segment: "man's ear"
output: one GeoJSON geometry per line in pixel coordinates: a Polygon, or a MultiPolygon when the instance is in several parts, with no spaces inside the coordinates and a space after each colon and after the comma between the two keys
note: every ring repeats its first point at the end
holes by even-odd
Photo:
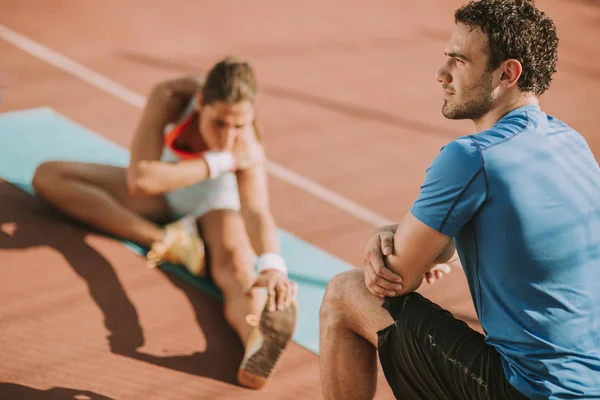
{"type": "Polygon", "coordinates": [[[510,59],[505,61],[501,64],[502,74],[500,80],[500,84],[506,88],[509,88],[517,84],[519,79],[522,74],[523,69],[521,64],[518,60],[514,59],[510,59]]]}

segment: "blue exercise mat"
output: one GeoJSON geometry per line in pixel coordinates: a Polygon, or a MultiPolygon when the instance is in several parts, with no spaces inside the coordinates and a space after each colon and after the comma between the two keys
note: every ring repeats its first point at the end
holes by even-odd
{"type": "MultiPolygon", "coordinates": [[[[50,108],[33,109],[0,114],[0,178],[32,194],[31,183],[35,169],[41,163],[48,160],[66,160],[108,164],[120,166],[128,165],[129,153],[126,149],[110,141],[98,134],[68,119],[50,108]]],[[[352,268],[352,266],[283,230],[279,230],[283,256],[287,260],[290,277],[299,284],[298,302],[299,306],[298,324],[293,340],[300,345],[317,354],[319,350],[319,310],[327,283],[334,275],[352,268]]],[[[184,268],[165,264],[164,269],[187,281],[197,287],[220,298],[219,290],[209,282],[191,276],[184,268]]],[[[144,249],[132,243],[123,241],[129,248],[141,255],[147,254],[144,249]]]]}

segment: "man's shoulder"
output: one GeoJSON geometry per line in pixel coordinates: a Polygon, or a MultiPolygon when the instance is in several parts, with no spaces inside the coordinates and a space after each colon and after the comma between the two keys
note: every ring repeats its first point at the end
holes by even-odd
{"type": "Polygon", "coordinates": [[[470,136],[477,144],[483,150],[505,143],[518,136],[529,131],[533,131],[546,130],[548,135],[554,132],[564,132],[569,131],[577,134],[575,130],[563,121],[553,116],[546,113],[537,106],[530,105],[514,109],[502,118],[493,126],[489,129],[470,136]]]}
{"type": "Polygon", "coordinates": [[[455,173],[458,169],[467,170],[477,169],[481,167],[483,160],[480,147],[475,139],[471,136],[467,135],[455,139],[443,146],[432,164],[432,167],[437,167],[438,172],[446,174],[451,173],[455,173]]]}
{"type": "Polygon", "coordinates": [[[476,140],[475,135],[466,135],[455,139],[443,146],[439,154],[449,158],[464,159],[469,159],[475,157],[479,157],[481,149],[477,139],[476,140]]]}
{"type": "Polygon", "coordinates": [[[473,140],[477,142],[478,147],[483,151],[500,145],[507,142],[512,139],[532,128],[526,114],[522,115],[516,115],[512,117],[501,120],[489,129],[472,136],[473,140]]]}

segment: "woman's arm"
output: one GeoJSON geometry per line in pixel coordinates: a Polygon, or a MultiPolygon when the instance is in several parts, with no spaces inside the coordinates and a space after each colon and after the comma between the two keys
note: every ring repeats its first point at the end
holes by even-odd
{"type": "Polygon", "coordinates": [[[167,163],[160,161],[164,145],[164,130],[167,124],[177,121],[189,103],[201,87],[201,83],[196,79],[189,77],[185,77],[158,83],[151,92],[136,131],[131,148],[131,159],[128,171],[128,186],[132,195],[156,195],[178,189],[207,179],[210,175],[209,167],[205,158],[186,160],[175,163],[167,163]]]}
{"type": "Polygon", "coordinates": [[[280,245],[275,222],[270,210],[266,171],[262,163],[237,172],[238,185],[240,197],[241,211],[252,246],[257,255],[268,253],[280,253],[280,245]]]}
{"type": "MultiPolygon", "coordinates": [[[[267,176],[264,162],[258,162],[248,168],[237,171],[238,186],[240,195],[241,211],[252,246],[258,256],[257,264],[259,274],[252,287],[264,287],[268,288],[267,306],[270,311],[280,310],[290,305],[295,297],[298,289],[297,283],[289,280],[286,263],[281,254],[279,238],[276,225],[270,209],[268,193],[267,176]]],[[[262,153],[262,147],[258,153],[262,153]]],[[[260,146],[257,142],[253,144],[260,146]]]]}

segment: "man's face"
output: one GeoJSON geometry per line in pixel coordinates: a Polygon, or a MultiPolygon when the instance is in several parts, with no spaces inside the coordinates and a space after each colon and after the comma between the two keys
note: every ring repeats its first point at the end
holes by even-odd
{"type": "Polygon", "coordinates": [[[487,37],[481,29],[467,26],[459,23],[455,27],[451,38],[446,47],[445,51],[447,58],[436,74],[437,80],[442,84],[444,104],[442,110],[443,115],[450,119],[467,119],[478,120],[492,108],[494,98],[493,93],[492,74],[489,70],[489,46],[487,37]]]}

